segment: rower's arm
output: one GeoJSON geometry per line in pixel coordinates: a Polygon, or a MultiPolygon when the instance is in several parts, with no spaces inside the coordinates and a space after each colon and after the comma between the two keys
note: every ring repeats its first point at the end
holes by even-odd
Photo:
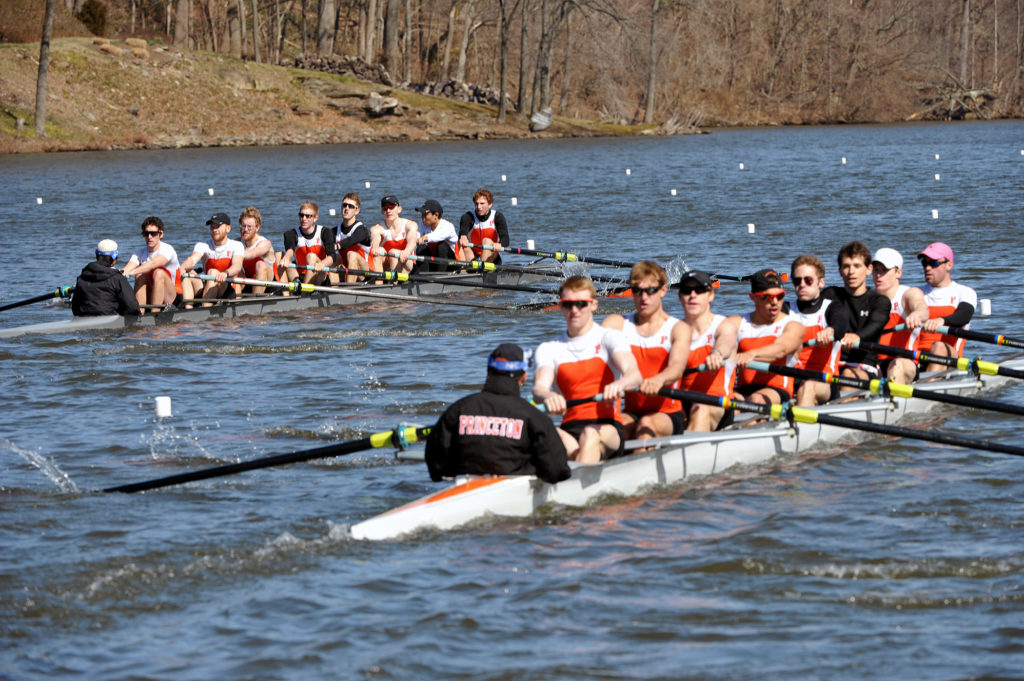
{"type": "Polygon", "coordinates": [[[665,368],[658,373],[643,380],[640,387],[641,394],[654,395],[663,387],[670,387],[681,378],[686,368],[690,348],[691,330],[689,325],[681,321],[674,325],[671,334],[671,345],[665,368]]]}
{"type": "Polygon", "coordinates": [[[532,392],[535,402],[543,403],[548,413],[555,414],[563,413],[566,409],[565,399],[562,395],[552,390],[555,375],[554,368],[549,365],[543,365],[536,370],[532,392]]]}
{"type": "Polygon", "coordinates": [[[929,310],[922,291],[916,287],[910,287],[904,294],[901,302],[903,307],[907,312],[905,316],[905,323],[908,329],[913,329],[920,327],[929,318],[929,310]]]}
{"type": "Polygon", "coordinates": [[[631,350],[625,349],[614,352],[611,357],[612,364],[619,370],[621,377],[605,386],[603,392],[605,400],[612,400],[622,396],[626,391],[638,389],[644,380],[637,364],[636,359],[631,350]]]}

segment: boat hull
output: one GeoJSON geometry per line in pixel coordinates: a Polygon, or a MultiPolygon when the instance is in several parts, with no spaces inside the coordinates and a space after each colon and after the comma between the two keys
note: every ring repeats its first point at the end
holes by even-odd
{"type": "MultiPolygon", "coordinates": [[[[679,483],[691,478],[716,475],[740,465],[753,465],[842,441],[851,442],[869,436],[862,431],[819,424],[767,422],[749,427],[712,433],[688,433],[652,441],[658,448],[593,465],[574,465],[571,478],[553,485],[531,476],[462,476],[450,487],[352,526],[349,535],[360,540],[387,540],[428,528],[448,530],[488,516],[526,517],[548,504],[583,506],[602,496],[633,496],[653,486],[679,483]]],[[[927,411],[938,403],[919,399],[888,399],[863,393],[857,401],[820,407],[822,413],[878,424],[893,424],[908,414],[927,411]]],[[[957,394],[971,394],[1005,382],[1005,377],[976,377],[960,372],[948,372],[942,380],[927,384],[928,389],[957,394]]],[[[1006,366],[1024,367],[1024,361],[1019,360],[1006,366]]]]}

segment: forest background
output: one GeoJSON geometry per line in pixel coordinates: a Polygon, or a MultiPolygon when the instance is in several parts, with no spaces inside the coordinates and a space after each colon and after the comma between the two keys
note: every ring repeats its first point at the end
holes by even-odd
{"type": "MultiPolygon", "coordinates": [[[[117,53],[108,47],[101,57],[125,70],[142,69],[151,84],[163,70],[179,76],[171,89],[177,102],[250,98],[249,108],[271,110],[276,115],[239,124],[234,136],[221,123],[205,121],[195,108],[161,133],[142,124],[138,102],[117,100],[106,108],[129,111],[128,117],[91,113],[92,141],[85,141],[71,119],[92,100],[109,97],[120,85],[100,76],[102,62],[76,63],[104,47],[85,40],[53,43],[58,85],[76,106],[55,110],[55,139],[34,147],[23,122],[30,117],[32,88],[10,69],[27,71],[38,58],[44,0],[4,0],[0,12],[0,63],[1,151],[59,148],[334,141],[528,135],[529,116],[549,108],[557,119],[551,134],[608,134],[692,131],[700,127],[1018,117],[1024,112],[1024,0],[456,0],[58,0],[54,36],[98,36],[143,39],[149,50],[117,53]],[[318,79],[300,75],[292,68],[276,81],[261,68],[302,66],[337,71],[342,58],[370,83],[360,89],[355,78],[318,79]],[[451,108],[432,98],[409,98],[412,92],[483,93],[492,106],[451,108]],[[386,113],[405,114],[401,119],[383,117],[365,106],[371,91],[397,100],[386,113]],[[343,97],[359,100],[357,108],[329,104],[323,89],[349,83],[343,97]],[[307,133],[277,140],[258,133],[278,124],[307,133]],[[300,82],[308,99],[287,91],[300,82]],[[346,118],[351,130],[332,120],[334,114],[346,118]],[[139,128],[127,141],[122,138],[134,124],[139,128]],[[202,83],[201,94],[188,89],[202,83]]],[[[159,97],[150,91],[149,112],[159,97]]]]}

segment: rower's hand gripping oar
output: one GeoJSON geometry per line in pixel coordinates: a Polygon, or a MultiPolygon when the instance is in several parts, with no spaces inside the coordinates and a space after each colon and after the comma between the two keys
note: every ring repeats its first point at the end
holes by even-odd
{"type": "Polygon", "coordinates": [[[430,433],[430,427],[405,427],[392,430],[375,433],[363,439],[345,442],[292,453],[275,455],[238,463],[224,465],[140,482],[127,484],[103,489],[104,493],[120,492],[125,493],[133,493],[239,473],[259,469],[318,459],[342,456],[369,449],[386,447],[392,445],[403,449],[406,444],[420,441],[430,433]]]}
{"type": "Polygon", "coordinates": [[[0,311],[3,311],[14,308],[48,300],[54,298],[67,298],[71,296],[75,289],[71,286],[65,286],[44,294],[27,299],[7,304],[0,306],[0,311]]]}
{"type": "Polygon", "coordinates": [[[996,401],[928,390],[910,385],[898,383],[885,378],[877,379],[862,379],[854,377],[846,377],[826,372],[820,372],[771,364],[759,361],[752,361],[747,364],[747,368],[757,371],[861,389],[886,397],[914,398],[972,408],[983,409],[1024,416],[1024,406],[1015,405],[996,401]]]}
{"type": "Polygon", "coordinates": [[[658,392],[662,396],[690,402],[694,402],[763,415],[774,420],[826,425],[892,436],[921,440],[960,447],[1024,456],[1024,447],[1019,447],[930,431],[920,431],[909,428],[844,418],[821,412],[815,409],[794,406],[790,403],[776,404],[763,404],[714,396],[699,392],[664,388],[658,392]]]}

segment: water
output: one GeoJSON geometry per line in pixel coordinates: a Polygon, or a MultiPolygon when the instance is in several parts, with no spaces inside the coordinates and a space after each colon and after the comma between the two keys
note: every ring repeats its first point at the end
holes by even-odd
{"type": "MultiPolygon", "coordinates": [[[[623,499],[604,499],[585,509],[555,508],[528,520],[489,520],[460,531],[376,544],[347,540],[345,526],[435,489],[420,464],[399,463],[384,450],[256,472],[138,495],[99,495],[98,488],[360,437],[405,422],[429,424],[450,401],[480,386],[488,351],[506,339],[533,346],[561,330],[560,315],[384,303],[353,310],[328,310],[145,330],[0,340],[3,386],[0,425],[0,678],[193,679],[423,678],[506,679],[759,679],[1024,678],[1023,462],[1013,457],[879,438],[623,499]],[[171,395],[175,416],[157,421],[152,407],[154,395],[171,395]]],[[[934,239],[947,240],[956,250],[955,278],[992,300],[993,314],[975,327],[1024,336],[1020,308],[1024,123],[722,131],[703,137],[68,154],[0,157],[0,302],[17,301],[72,282],[100,238],[113,237],[125,254],[141,245],[137,228],[146,214],[164,217],[168,242],[187,255],[210,214],[256,204],[275,243],[307,197],[320,203],[323,223],[346,191],[359,191],[367,219],[384,193],[398,194],[408,215],[425,198],[437,198],[456,219],[480,185],[493,189],[517,243],[625,260],[642,258],[735,274],[787,265],[801,251],[819,254],[836,284],[835,251],[848,239],[901,249],[908,262],[904,283],[923,283],[911,255],[934,239]]],[[[1014,417],[945,408],[924,422],[950,432],[1024,445],[1014,417]]],[[[58,319],[66,313],[37,304],[0,313],[3,327],[58,319]]],[[[749,305],[742,285],[723,283],[715,308],[739,313],[749,305]]],[[[1008,352],[972,342],[968,352],[997,360],[1008,352]]],[[[1024,404],[1024,388],[1012,385],[996,396],[1024,404]]],[[[601,311],[623,310],[623,302],[602,302],[601,311]]]]}

